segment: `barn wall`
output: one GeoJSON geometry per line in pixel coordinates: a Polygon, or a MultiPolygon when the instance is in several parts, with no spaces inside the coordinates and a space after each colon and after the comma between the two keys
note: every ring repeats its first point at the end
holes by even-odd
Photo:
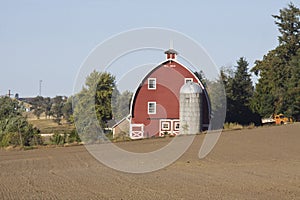
{"type": "Polygon", "coordinates": [[[122,121],[114,127],[113,128],[113,136],[114,138],[121,137],[125,135],[127,136],[129,135],[129,131],[130,123],[128,120],[125,119],[122,121]]]}
{"type": "MultiPolygon", "coordinates": [[[[158,67],[153,71],[144,79],[142,84],[136,94],[132,109],[132,124],[144,124],[145,126],[144,131],[146,136],[158,135],[159,127],[159,119],[179,119],[179,93],[180,89],[185,82],[185,78],[193,78],[193,82],[197,82],[195,75],[185,68],[176,62],[168,62],[158,67]],[[147,114],[147,107],[149,101],[157,101],[157,110],[156,114],[147,114]],[[148,90],[148,78],[156,78],[156,90],[148,90]]],[[[203,112],[208,112],[207,109],[203,112]]]]}

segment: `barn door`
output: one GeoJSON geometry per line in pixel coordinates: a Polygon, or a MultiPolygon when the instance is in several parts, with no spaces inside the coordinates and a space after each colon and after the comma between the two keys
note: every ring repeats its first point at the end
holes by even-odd
{"type": "Polygon", "coordinates": [[[160,127],[159,136],[163,136],[167,134],[170,135],[178,135],[179,133],[179,120],[177,119],[163,119],[161,120],[160,121],[160,127]]]}
{"type": "Polygon", "coordinates": [[[131,124],[130,129],[130,138],[133,139],[140,139],[144,137],[144,125],[142,124],[131,124]]]}

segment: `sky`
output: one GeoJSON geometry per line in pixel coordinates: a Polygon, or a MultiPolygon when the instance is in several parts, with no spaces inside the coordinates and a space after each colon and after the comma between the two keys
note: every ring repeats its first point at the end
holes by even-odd
{"type": "MultiPolygon", "coordinates": [[[[253,67],[255,60],[261,60],[266,53],[277,46],[279,33],[271,15],[279,15],[279,10],[287,6],[290,0],[254,0],[250,1],[240,0],[212,0],[208,1],[200,0],[189,1],[169,0],[162,1],[154,0],[149,1],[127,0],[107,0],[41,1],[37,0],[11,1],[0,0],[0,95],[6,95],[9,89],[14,94],[18,93],[21,97],[30,97],[39,95],[39,83],[42,79],[42,96],[72,95],[75,81],[81,65],[95,47],[112,36],[128,30],[146,27],[155,27],[171,29],[182,33],[190,37],[202,46],[213,60],[217,67],[228,66],[234,66],[240,57],[245,57],[249,63],[249,68],[253,67]]],[[[295,6],[299,7],[299,2],[294,1],[295,6]]]]}

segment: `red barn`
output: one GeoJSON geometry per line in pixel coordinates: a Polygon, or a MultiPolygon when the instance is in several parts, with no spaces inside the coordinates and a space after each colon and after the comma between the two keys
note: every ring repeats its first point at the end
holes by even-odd
{"type": "Polygon", "coordinates": [[[201,93],[202,97],[201,113],[202,117],[201,126],[203,130],[207,129],[209,124],[210,108],[209,99],[205,87],[192,71],[177,61],[176,60],[177,51],[170,49],[165,52],[166,56],[166,61],[163,62],[156,67],[145,76],[132,98],[130,113],[130,121],[129,134],[132,139],[136,139],[157,136],[162,136],[167,133],[168,134],[175,135],[179,134],[180,119],[179,118],[179,96],[181,87],[186,83],[191,81],[199,84],[203,92],[201,93]]]}

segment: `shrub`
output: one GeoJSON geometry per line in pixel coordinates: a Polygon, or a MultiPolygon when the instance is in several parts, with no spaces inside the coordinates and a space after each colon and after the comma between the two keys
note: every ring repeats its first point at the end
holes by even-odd
{"type": "Polygon", "coordinates": [[[67,135],[66,133],[62,134],[60,134],[56,132],[56,133],[53,134],[53,136],[51,136],[50,140],[52,144],[59,145],[64,145],[62,144],[66,143],[66,139],[67,135]]]}
{"type": "Polygon", "coordinates": [[[75,129],[71,131],[70,131],[68,135],[67,140],[68,143],[81,142],[81,140],[77,131],[75,129]]]}

